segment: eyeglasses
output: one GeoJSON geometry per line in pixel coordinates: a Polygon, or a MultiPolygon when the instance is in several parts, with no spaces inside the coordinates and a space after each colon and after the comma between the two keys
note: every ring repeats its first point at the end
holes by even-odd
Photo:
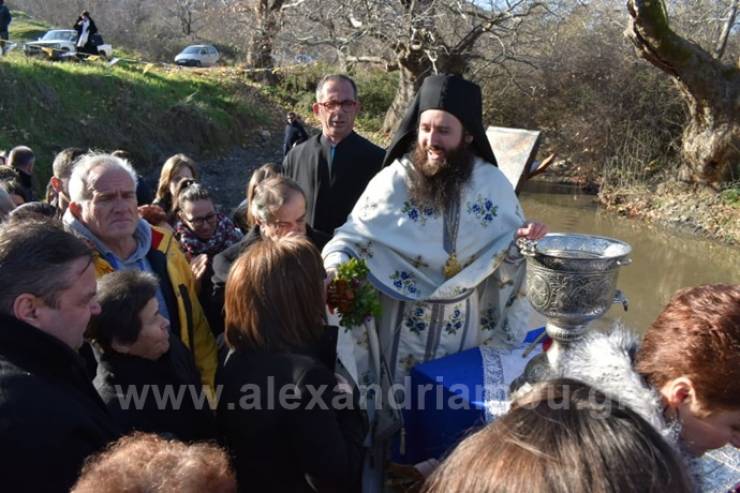
{"type": "Polygon", "coordinates": [[[331,111],[341,108],[346,111],[353,109],[357,105],[357,101],[351,100],[345,100],[341,102],[337,101],[317,102],[321,106],[326,110],[331,111]]]}
{"type": "Polygon", "coordinates": [[[181,217],[188,222],[195,226],[200,226],[206,223],[213,223],[217,218],[217,214],[214,211],[202,217],[187,218],[183,213],[181,217]]]}

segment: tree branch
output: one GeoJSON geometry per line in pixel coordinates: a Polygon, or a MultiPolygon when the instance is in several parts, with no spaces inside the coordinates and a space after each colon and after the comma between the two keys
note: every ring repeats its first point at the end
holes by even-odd
{"type": "Polygon", "coordinates": [[[730,8],[727,19],[724,25],[714,52],[714,56],[717,60],[721,59],[725,51],[730,32],[734,26],[738,9],[739,0],[733,0],[732,6],[730,8]]]}

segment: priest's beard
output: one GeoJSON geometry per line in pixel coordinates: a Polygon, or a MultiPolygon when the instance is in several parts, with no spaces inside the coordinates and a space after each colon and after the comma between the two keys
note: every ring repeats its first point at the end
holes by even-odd
{"type": "Polygon", "coordinates": [[[431,207],[438,211],[443,211],[452,203],[459,198],[462,188],[471,177],[475,157],[468,144],[462,140],[457,147],[446,152],[446,159],[440,164],[428,162],[427,148],[417,142],[413,148],[412,161],[416,172],[411,174],[409,193],[411,200],[420,205],[431,207]]]}

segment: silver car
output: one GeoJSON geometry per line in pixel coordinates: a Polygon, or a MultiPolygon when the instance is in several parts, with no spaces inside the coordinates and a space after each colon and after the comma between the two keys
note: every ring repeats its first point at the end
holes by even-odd
{"type": "Polygon", "coordinates": [[[219,60],[220,55],[217,49],[211,45],[191,45],[182,50],[175,58],[175,63],[179,65],[186,66],[205,67],[214,65],[219,60]]]}

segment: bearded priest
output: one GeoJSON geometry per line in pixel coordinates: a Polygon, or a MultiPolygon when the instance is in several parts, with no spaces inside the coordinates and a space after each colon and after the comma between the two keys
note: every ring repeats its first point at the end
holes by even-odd
{"type": "MultiPolygon", "coordinates": [[[[547,233],[544,225],[526,222],[512,185],[498,168],[483,127],[481,87],[456,75],[435,75],[426,78],[407,112],[385,156],[382,170],[371,180],[346,221],[323,250],[324,264],[329,275],[351,257],[364,259],[370,271],[368,279],[380,293],[383,314],[356,327],[339,331],[338,358],[361,390],[375,384],[384,389],[402,382],[412,366],[480,345],[515,346],[522,342],[528,329],[529,306],[522,290],[525,272],[523,259],[514,243],[519,238],[539,239],[547,233]]],[[[388,437],[399,428],[392,416],[373,427],[381,441],[384,427],[388,437]]],[[[366,402],[372,422],[374,406],[387,412],[392,402],[366,402]]],[[[381,392],[364,396],[369,401],[387,396],[393,393],[381,392]]]]}

